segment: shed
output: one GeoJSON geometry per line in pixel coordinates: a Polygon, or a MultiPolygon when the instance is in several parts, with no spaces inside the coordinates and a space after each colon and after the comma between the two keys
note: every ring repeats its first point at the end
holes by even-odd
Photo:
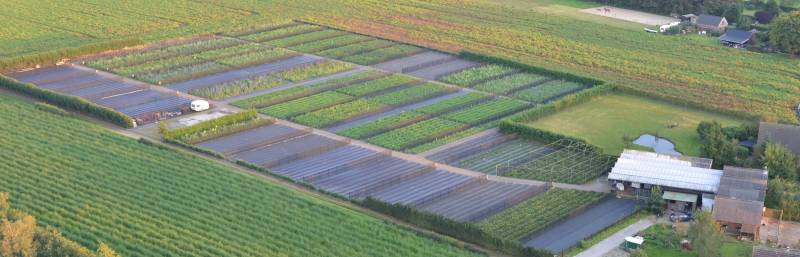
{"type": "Polygon", "coordinates": [[[741,48],[745,46],[752,38],[755,32],[751,31],[745,31],[737,29],[728,29],[719,39],[721,44],[728,46],[736,48],[741,48]]]}
{"type": "Polygon", "coordinates": [[[693,24],[697,22],[697,16],[694,14],[686,14],[680,16],[680,20],[683,22],[688,22],[693,23],[693,24]]]}
{"type": "Polygon", "coordinates": [[[755,238],[759,238],[759,231],[764,209],[764,201],[767,188],[768,172],[764,170],[725,166],[723,171],[723,175],[720,180],[720,185],[715,200],[715,205],[712,212],[715,220],[720,227],[727,232],[734,234],[747,236],[755,238]]]}
{"type": "Polygon", "coordinates": [[[725,30],[728,25],[728,21],[723,17],[711,15],[704,14],[698,16],[697,19],[696,24],[699,29],[705,31],[710,31],[721,32],[725,30]]]}
{"type": "Polygon", "coordinates": [[[757,145],[762,145],[768,141],[770,141],[777,143],[782,144],[797,155],[800,155],[800,126],[763,122],[759,123],[759,132],[757,145]]]}

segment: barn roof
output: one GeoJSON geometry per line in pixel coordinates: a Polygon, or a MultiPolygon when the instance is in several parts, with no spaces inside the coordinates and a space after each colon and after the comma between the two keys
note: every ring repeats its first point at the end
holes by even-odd
{"type": "Polygon", "coordinates": [[[796,126],[784,124],[761,122],[759,126],[758,144],[762,144],[771,139],[773,142],[783,144],[790,150],[800,156],[800,126],[796,126]]]}
{"type": "Polygon", "coordinates": [[[717,192],[722,171],[712,169],[705,167],[706,163],[710,166],[710,161],[700,158],[684,158],[647,152],[631,150],[625,150],[617,161],[608,178],[610,180],[624,181],[649,184],[705,192],[717,192]]]}
{"type": "Polygon", "coordinates": [[[735,29],[728,29],[725,34],[724,34],[718,39],[721,41],[738,44],[744,44],[752,38],[753,34],[754,33],[750,31],[746,31],[735,29]]]}
{"type": "Polygon", "coordinates": [[[763,214],[763,202],[749,201],[720,197],[717,197],[714,202],[713,213],[714,219],[718,221],[722,221],[736,223],[751,225],[755,225],[760,224],[763,214]]]}
{"type": "Polygon", "coordinates": [[[724,197],[734,199],[749,201],[763,202],[764,200],[767,188],[768,173],[764,170],[725,166],[720,181],[719,189],[717,193],[717,197],[724,197]]]}
{"type": "Polygon", "coordinates": [[[725,18],[723,17],[711,15],[701,14],[703,15],[699,15],[696,22],[698,25],[702,25],[718,27],[725,18]]]}

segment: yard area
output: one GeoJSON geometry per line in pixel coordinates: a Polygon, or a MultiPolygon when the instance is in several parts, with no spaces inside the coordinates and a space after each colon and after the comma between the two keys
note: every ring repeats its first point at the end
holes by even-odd
{"type": "MultiPolygon", "coordinates": [[[[680,239],[669,226],[662,224],[653,226],[644,231],[646,240],[644,246],[644,250],[649,257],[698,257],[697,253],[680,250],[680,239]]],[[[752,243],[744,241],[738,241],[730,237],[726,237],[726,241],[722,243],[721,255],[727,257],[750,257],[752,254],[752,243]]]]}
{"type": "Polygon", "coordinates": [[[742,121],[726,116],[640,97],[620,94],[601,96],[576,106],[570,107],[555,114],[530,122],[530,126],[581,138],[604,149],[607,154],[620,154],[625,147],[631,147],[631,142],[642,134],[649,133],[669,140],[675,144],[677,150],[685,155],[696,156],[700,154],[700,139],[696,132],[697,125],[702,121],[716,120],[725,126],[736,125],[742,121]],[[678,126],[670,128],[671,124],[678,126]]]}

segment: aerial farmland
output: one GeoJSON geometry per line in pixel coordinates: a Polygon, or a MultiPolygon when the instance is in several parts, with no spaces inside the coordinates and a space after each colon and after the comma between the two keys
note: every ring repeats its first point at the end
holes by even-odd
{"type": "MultiPolygon", "coordinates": [[[[592,2],[547,5],[550,1],[491,3],[477,0],[455,9],[444,2],[398,3],[335,1],[315,3],[254,3],[234,1],[207,3],[168,1],[150,6],[134,3],[115,5],[106,1],[66,6],[62,3],[46,7],[68,10],[34,23],[16,15],[44,16],[30,2],[12,1],[18,12],[10,20],[21,25],[47,29],[51,32],[26,32],[10,27],[0,30],[0,94],[0,144],[0,202],[34,218],[37,225],[52,229],[69,249],[38,251],[57,256],[175,256],[603,256],[629,226],[657,218],[648,197],[626,195],[607,179],[623,149],[661,152],[661,147],[640,142],[647,136],[670,143],[672,153],[716,159],[708,150],[705,124],[717,124],[729,138],[755,140],[748,129],[761,120],[797,124],[788,105],[800,99],[797,77],[758,73],[744,80],[762,76],[764,88],[727,87],[692,73],[642,75],[641,62],[677,65],[621,53],[626,45],[653,40],[632,32],[636,21],[620,21],[605,13],[597,16],[592,2]],[[596,61],[566,48],[586,44],[581,37],[536,25],[532,35],[516,27],[543,22],[539,18],[523,19],[504,17],[503,12],[559,13],[550,24],[577,33],[598,26],[620,33],[623,46],[599,44],[626,59],[618,66],[588,45],[586,53],[597,55],[596,61]],[[95,23],[81,22],[75,8],[87,8],[104,16],[95,23]],[[24,35],[50,38],[51,42],[29,42],[24,35]],[[584,23],[584,28],[561,24],[572,20],[584,23]],[[755,99],[767,94],[776,106],[755,99]],[[428,13],[442,13],[440,18],[421,18],[428,13]],[[701,101],[701,94],[716,96],[710,101],[701,101]],[[692,93],[678,98],[676,90],[692,93]],[[455,16],[463,25],[451,23],[455,16]]],[[[800,65],[781,57],[741,54],[741,60],[793,74],[786,66],[800,65]]],[[[735,163],[759,165],[759,156],[736,147],[735,163]]],[[[668,40],[656,47],[674,49],[678,43],[668,40]]],[[[700,43],[723,56],[735,54],[700,43]]],[[[726,242],[742,251],[753,247],[726,242]]],[[[714,68],[702,68],[701,73],[719,72],[714,68]]],[[[9,230],[18,216],[9,215],[9,230]]],[[[18,240],[3,233],[1,240],[18,240]]]]}

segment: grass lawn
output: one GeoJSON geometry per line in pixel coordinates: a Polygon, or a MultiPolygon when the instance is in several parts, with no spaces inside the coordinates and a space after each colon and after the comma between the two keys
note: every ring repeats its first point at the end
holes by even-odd
{"type": "Polygon", "coordinates": [[[641,97],[617,94],[613,94],[598,97],[588,102],[565,109],[560,112],[529,123],[530,126],[582,138],[593,144],[602,147],[607,154],[619,154],[626,147],[630,148],[630,142],[642,134],[649,133],[668,139],[674,143],[678,151],[686,155],[695,156],[700,155],[700,139],[696,132],[697,125],[702,121],[716,120],[725,126],[734,125],[743,121],[721,115],[641,97]],[[669,128],[669,124],[677,124],[677,127],[669,128]]]}

